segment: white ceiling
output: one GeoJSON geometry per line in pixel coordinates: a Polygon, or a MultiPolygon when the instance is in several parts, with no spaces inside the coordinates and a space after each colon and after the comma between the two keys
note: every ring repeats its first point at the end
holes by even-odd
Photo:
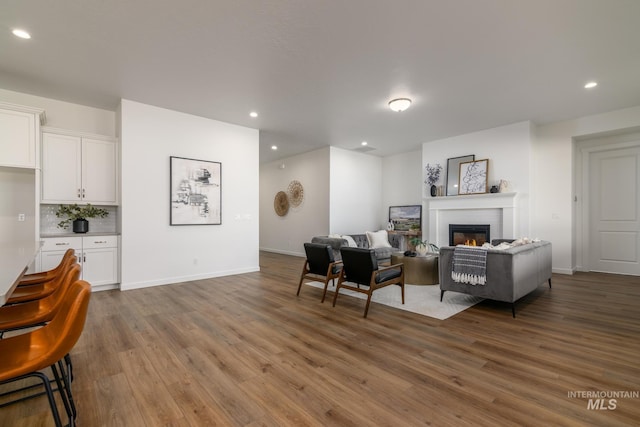
{"type": "Polygon", "coordinates": [[[329,145],[356,150],[365,139],[375,155],[384,156],[418,149],[423,142],[526,120],[542,124],[640,104],[640,0],[180,0],[3,0],[0,6],[0,88],[113,110],[122,98],[260,129],[260,162],[266,162],[329,145]],[[395,113],[386,108],[389,99],[407,96],[415,101],[407,112],[395,113]],[[33,34],[30,41],[18,39],[9,32],[18,26],[33,34]],[[587,92],[582,85],[596,79],[600,86],[587,92]],[[261,114],[254,120],[248,115],[253,109],[261,114]],[[280,148],[275,152],[269,149],[274,144],[280,148]]]}

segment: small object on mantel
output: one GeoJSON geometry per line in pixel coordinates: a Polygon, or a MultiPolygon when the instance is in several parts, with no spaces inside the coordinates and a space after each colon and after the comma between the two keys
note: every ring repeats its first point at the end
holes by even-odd
{"type": "Polygon", "coordinates": [[[493,185],[490,189],[490,193],[498,193],[499,189],[497,185],[493,185]]]}
{"type": "Polygon", "coordinates": [[[504,180],[500,180],[499,185],[499,192],[502,193],[509,192],[510,188],[510,184],[508,181],[504,180]]]}

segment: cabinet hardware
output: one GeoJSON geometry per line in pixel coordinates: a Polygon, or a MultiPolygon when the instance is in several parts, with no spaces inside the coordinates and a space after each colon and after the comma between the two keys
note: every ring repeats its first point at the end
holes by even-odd
{"type": "Polygon", "coordinates": [[[107,243],[107,241],[94,241],[95,244],[100,244],[107,243]]]}
{"type": "Polygon", "coordinates": [[[77,197],[80,198],[81,196],[81,192],[79,188],[77,191],[77,197]]]}
{"type": "Polygon", "coordinates": [[[54,244],[59,246],[61,245],[64,246],[71,244],[67,242],[63,243],[56,243],[54,244]]]}
{"type": "Polygon", "coordinates": [[[85,198],[85,190],[83,187],[82,192],[82,198],[85,198]]]}

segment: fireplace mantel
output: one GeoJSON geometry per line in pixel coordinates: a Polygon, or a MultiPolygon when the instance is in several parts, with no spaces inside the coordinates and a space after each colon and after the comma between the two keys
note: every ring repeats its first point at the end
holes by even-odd
{"type": "Polygon", "coordinates": [[[429,240],[439,246],[448,246],[448,224],[453,223],[460,223],[461,218],[466,218],[467,223],[474,224],[491,223],[491,232],[492,238],[515,238],[516,228],[516,203],[517,193],[492,193],[468,195],[437,197],[426,199],[426,206],[429,213],[429,240]]]}

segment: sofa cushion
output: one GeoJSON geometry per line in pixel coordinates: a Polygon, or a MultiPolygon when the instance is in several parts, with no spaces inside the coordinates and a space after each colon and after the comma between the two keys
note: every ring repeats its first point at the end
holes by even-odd
{"type": "Polygon", "coordinates": [[[386,230],[378,230],[380,231],[373,232],[367,231],[365,232],[369,246],[369,248],[373,249],[382,248],[390,248],[392,247],[388,240],[388,235],[386,230]]]}

